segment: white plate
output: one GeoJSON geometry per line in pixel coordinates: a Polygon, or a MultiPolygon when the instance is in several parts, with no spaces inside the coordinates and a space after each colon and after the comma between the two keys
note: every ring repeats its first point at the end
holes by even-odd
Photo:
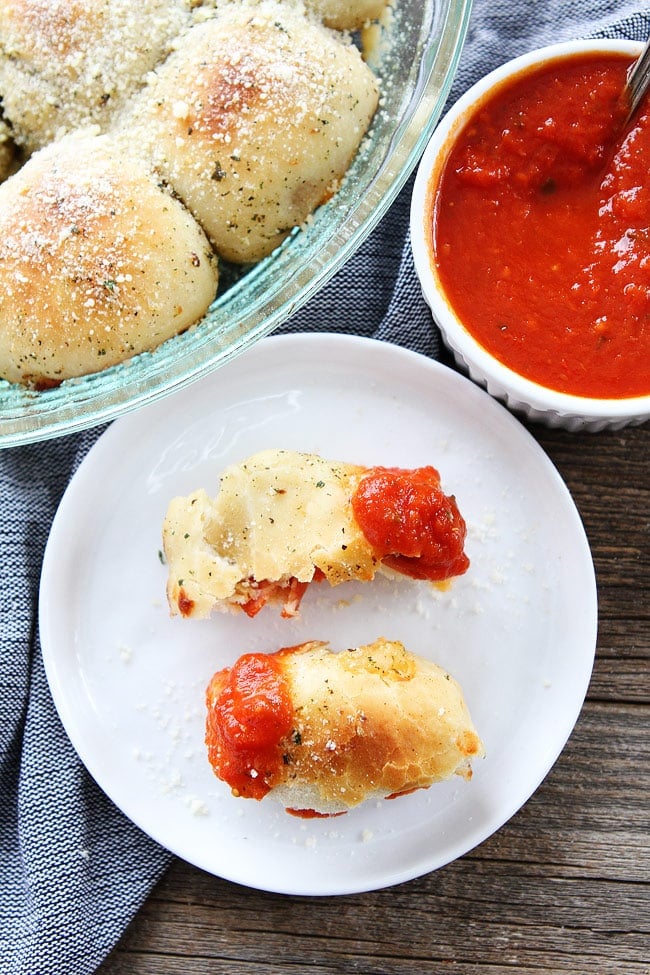
{"type": "Polygon", "coordinates": [[[245,885],[293,894],[335,894],[375,889],[411,879],[464,854],[500,827],[530,796],[558,757],[579,714],[593,666],[597,610],[593,564],[579,516],[563,481],[532,437],[506,410],[468,380],[435,362],[388,344],[337,335],[298,335],[266,339],[214,375],[114,423],[95,445],[72,480],[55,518],[43,565],[40,610],[42,647],[52,693],[67,733],[92,776],[126,815],[162,845],[203,869],[245,885]],[[165,602],[166,571],[159,558],[162,521],[170,498],[203,485],[215,494],[222,467],[272,445],[369,465],[410,466],[433,464],[467,520],[470,570],[445,593],[411,581],[318,588],[306,594],[299,619],[286,621],[268,607],[256,619],[218,614],[206,622],[170,619],[165,602]],[[204,750],[204,690],[213,672],[250,650],[272,650],[308,639],[328,639],[336,650],[380,637],[400,639],[413,651],[436,660],[458,677],[487,750],[470,783],[460,779],[395,800],[369,804],[333,820],[298,820],[271,801],[236,800],[211,772],[204,750]]]}

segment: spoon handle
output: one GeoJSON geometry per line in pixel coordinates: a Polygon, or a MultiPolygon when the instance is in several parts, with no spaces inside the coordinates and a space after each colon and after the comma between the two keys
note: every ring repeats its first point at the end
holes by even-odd
{"type": "Polygon", "coordinates": [[[628,73],[626,86],[629,96],[629,111],[628,120],[632,117],[638,108],[641,101],[648,89],[650,82],[650,40],[649,40],[638,58],[631,66],[628,73]]]}

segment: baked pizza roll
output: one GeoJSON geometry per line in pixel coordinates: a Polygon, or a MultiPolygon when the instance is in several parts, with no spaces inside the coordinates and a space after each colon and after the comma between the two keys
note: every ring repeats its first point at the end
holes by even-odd
{"type": "Polygon", "coordinates": [[[484,755],[483,745],[474,727],[458,683],[442,668],[407,651],[401,643],[380,639],[374,643],[334,654],[324,642],[311,642],[268,654],[250,653],[239,658],[233,666],[215,673],[207,689],[206,741],[209,761],[216,775],[231,787],[233,795],[260,800],[268,794],[292,812],[335,816],[369,799],[392,798],[458,775],[471,778],[471,760],[484,755]]]}
{"type": "MultiPolygon", "coordinates": [[[[391,0],[303,0],[280,0],[283,6],[299,10],[303,9],[330,28],[341,31],[358,30],[381,17],[391,0]]],[[[201,0],[199,17],[206,15],[208,10],[217,8],[221,10],[224,6],[224,0],[201,0]]],[[[269,0],[245,0],[249,7],[264,5],[269,0]]]]}
{"type": "Polygon", "coordinates": [[[470,563],[464,551],[466,526],[453,497],[443,494],[439,474],[432,466],[411,470],[362,466],[326,460],[317,455],[274,449],[263,451],[225,470],[217,497],[211,498],[204,489],[170,501],[163,527],[163,543],[169,570],[167,593],[171,613],[194,618],[208,617],[214,609],[236,609],[253,616],[269,601],[282,603],[282,616],[295,616],[308,583],[325,579],[332,586],[352,580],[371,581],[379,570],[396,572],[416,579],[443,582],[466,571],[470,563]]]}
{"type": "Polygon", "coordinates": [[[213,18],[192,27],[179,41],[176,50],[154,74],[149,85],[134,101],[132,113],[122,123],[130,143],[139,145],[204,228],[219,255],[232,262],[247,263],[261,260],[335,192],[367,129],[378,100],[377,81],[355,47],[287,5],[267,2],[258,6],[226,4],[213,18]]]}
{"type": "Polygon", "coordinates": [[[107,136],[75,133],[34,154],[19,171],[0,185],[0,377],[39,388],[55,385],[64,379],[95,372],[155,346],[199,320],[216,294],[217,278],[214,255],[202,230],[179,202],[161,189],[142,166],[125,158],[107,136]]]}
{"type": "Polygon", "coordinates": [[[173,39],[188,25],[190,2],[183,0],[95,0],[90,4],[81,0],[4,0],[0,5],[0,90],[3,94],[5,116],[12,122],[18,143],[30,151],[43,147],[64,132],[95,123],[103,126],[116,110],[125,103],[144,82],[145,75],[169,52],[173,39]]]}
{"type": "Polygon", "coordinates": [[[339,30],[358,30],[371,21],[379,19],[388,5],[388,0],[305,0],[306,8],[321,19],[326,26],[339,30]]]}

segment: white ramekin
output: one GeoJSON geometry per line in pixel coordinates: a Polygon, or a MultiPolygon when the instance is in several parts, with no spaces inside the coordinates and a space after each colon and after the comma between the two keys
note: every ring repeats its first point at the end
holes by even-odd
{"type": "Polygon", "coordinates": [[[639,424],[650,418],[650,395],[624,399],[594,399],[557,392],[525,378],[504,365],[483,348],[463,326],[445,295],[433,261],[431,235],[431,202],[437,181],[454,140],[477,105],[493,87],[526,69],[549,60],[589,52],[612,51],[635,55],[643,48],[639,43],[619,40],[589,40],[560,43],[531,52],[506,63],[486,76],[465,93],[450,109],[436,129],[420,161],[412,196],[410,230],[415,265],[423,293],[442,336],[460,368],[492,395],[531,420],[572,431],[587,430],[618,429],[630,424],[639,424]]]}

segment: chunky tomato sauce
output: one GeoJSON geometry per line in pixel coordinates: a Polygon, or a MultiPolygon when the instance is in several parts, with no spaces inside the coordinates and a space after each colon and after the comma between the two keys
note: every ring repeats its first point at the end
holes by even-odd
{"type": "Polygon", "coordinates": [[[363,477],[352,499],[353,514],[364,535],[384,564],[412,578],[441,581],[465,573],[470,563],[464,552],[466,525],[458,510],[454,497],[443,494],[439,473],[431,466],[412,470],[376,467],[363,477]]]}
{"type": "Polygon", "coordinates": [[[286,681],[277,660],[277,655],[251,653],[243,656],[228,670],[218,672],[212,679],[206,694],[208,710],[206,726],[206,741],[209,761],[218,777],[230,785],[236,794],[248,798],[261,799],[270,789],[270,782],[283,762],[281,742],[292,728],[293,710],[286,681]]]}
{"type": "Polygon", "coordinates": [[[494,356],[523,376],[561,392],[590,397],[619,398],[650,394],[650,107],[647,100],[628,127],[624,126],[627,109],[620,98],[631,59],[610,52],[554,61],[518,76],[481,104],[456,141],[432,200],[434,261],[451,304],[469,332],[494,356]]]}

